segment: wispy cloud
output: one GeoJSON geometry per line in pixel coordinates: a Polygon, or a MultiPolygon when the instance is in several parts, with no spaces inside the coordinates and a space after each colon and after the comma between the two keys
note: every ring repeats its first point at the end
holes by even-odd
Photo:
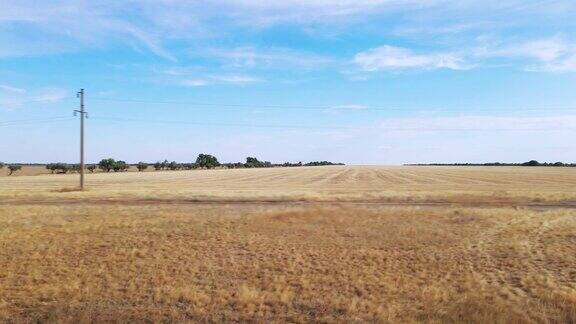
{"type": "Polygon", "coordinates": [[[184,86],[188,86],[195,87],[211,85],[219,84],[240,85],[245,85],[254,83],[263,82],[264,80],[256,77],[241,75],[208,75],[198,78],[184,79],[180,84],[184,86]]]}
{"type": "Polygon", "coordinates": [[[576,41],[572,41],[560,36],[553,36],[553,37],[516,42],[489,44],[475,49],[471,51],[472,55],[482,59],[487,59],[496,58],[509,60],[509,64],[514,64],[519,59],[529,60],[520,63],[525,70],[540,71],[563,72],[572,72],[576,71],[576,41]]]}
{"type": "Polygon", "coordinates": [[[572,41],[563,37],[553,36],[554,37],[521,41],[481,41],[479,45],[441,53],[432,51],[417,53],[410,49],[386,45],[361,52],[355,55],[352,62],[363,72],[395,71],[402,70],[432,70],[439,69],[462,70],[485,67],[502,66],[515,68],[520,70],[550,72],[576,72],[576,41],[572,41]]]}
{"type": "Polygon", "coordinates": [[[355,64],[359,66],[362,71],[371,72],[392,70],[415,69],[445,69],[460,70],[468,68],[463,60],[459,55],[450,53],[439,53],[417,54],[409,49],[386,45],[356,54],[353,60],[355,64]]]}
{"type": "Polygon", "coordinates": [[[0,97],[0,108],[15,109],[33,105],[36,106],[43,104],[50,104],[60,102],[69,96],[68,91],[60,88],[45,88],[29,90],[5,85],[0,85],[0,92],[5,92],[0,97]]]}
{"type": "Polygon", "coordinates": [[[24,89],[8,85],[1,85],[0,83],[0,91],[10,92],[15,93],[22,94],[26,92],[26,90],[24,89]]]}
{"type": "Polygon", "coordinates": [[[242,46],[244,47],[226,48],[214,48],[202,51],[199,54],[204,57],[217,60],[224,65],[239,68],[290,68],[294,67],[307,68],[318,68],[334,62],[334,59],[319,55],[307,53],[285,48],[260,48],[253,46],[242,46]]]}
{"type": "Polygon", "coordinates": [[[344,105],[339,105],[331,107],[331,109],[342,110],[360,110],[369,109],[369,106],[357,104],[346,104],[344,105]]]}

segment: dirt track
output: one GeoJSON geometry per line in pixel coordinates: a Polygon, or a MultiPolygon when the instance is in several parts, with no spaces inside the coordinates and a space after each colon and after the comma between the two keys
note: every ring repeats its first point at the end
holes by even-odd
{"type": "Polygon", "coordinates": [[[557,203],[532,203],[491,201],[471,202],[392,202],[370,201],[358,201],[324,200],[318,201],[296,200],[292,201],[288,200],[236,200],[214,199],[124,199],[67,199],[11,199],[1,200],[4,205],[49,205],[53,206],[66,205],[124,205],[128,206],[155,205],[159,206],[164,205],[214,205],[233,206],[238,205],[242,206],[251,205],[279,206],[324,207],[330,206],[335,207],[339,206],[344,207],[357,206],[368,207],[372,206],[377,207],[417,207],[440,208],[452,208],[456,207],[465,208],[506,208],[540,210],[567,209],[576,209],[576,202],[569,201],[557,203]]]}

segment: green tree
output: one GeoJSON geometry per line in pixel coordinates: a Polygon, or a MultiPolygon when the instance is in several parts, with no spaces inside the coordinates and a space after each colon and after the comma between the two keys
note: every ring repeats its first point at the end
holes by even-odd
{"type": "Polygon", "coordinates": [[[535,160],[531,160],[531,161],[523,163],[522,165],[525,166],[539,166],[540,164],[539,162],[535,160]]]}
{"type": "Polygon", "coordinates": [[[65,163],[57,162],[59,163],[50,163],[46,165],[46,169],[50,170],[52,174],[53,173],[62,173],[64,174],[71,170],[71,166],[65,163]]]}
{"type": "Polygon", "coordinates": [[[10,165],[8,166],[9,174],[10,175],[14,174],[13,173],[22,169],[22,166],[16,165],[10,165]]]}
{"type": "Polygon", "coordinates": [[[143,162],[139,162],[136,166],[138,170],[139,171],[141,172],[147,169],[148,168],[148,164],[143,162]]]}
{"type": "Polygon", "coordinates": [[[56,170],[56,163],[48,163],[45,167],[46,169],[51,171],[52,175],[56,170]]]}
{"type": "Polygon", "coordinates": [[[175,161],[173,161],[167,164],[167,168],[171,170],[177,170],[182,168],[182,166],[175,161]]]}
{"type": "Polygon", "coordinates": [[[75,172],[80,173],[81,169],[81,168],[80,164],[71,164],[73,165],[69,165],[69,169],[71,172],[75,172]]]}
{"type": "Polygon", "coordinates": [[[95,164],[91,164],[87,166],[86,169],[92,173],[96,170],[97,166],[95,164]]]}
{"type": "Polygon", "coordinates": [[[129,167],[129,165],[124,161],[118,160],[120,161],[115,161],[115,162],[112,168],[114,172],[120,172],[127,171],[129,167]]]}
{"type": "Polygon", "coordinates": [[[110,158],[106,159],[102,159],[98,164],[98,166],[102,171],[106,172],[110,172],[113,169],[116,162],[114,159],[110,158]]]}
{"type": "Polygon", "coordinates": [[[214,168],[220,165],[216,157],[208,154],[199,154],[199,155],[196,160],[196,165],[201,168],[205,168],[209,169],[214,168]]]}

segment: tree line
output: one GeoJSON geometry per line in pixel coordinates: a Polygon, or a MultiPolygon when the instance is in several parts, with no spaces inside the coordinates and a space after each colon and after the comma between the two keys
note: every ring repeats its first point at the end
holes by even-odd
{"type": "MultiPolygon", "coordinates": [[[[204,169],[225,168],[229,169],[248,168],[294,167],[311,166],[345,165],[342,163],[335,163],[327,161],[317,161],[306,163],[299,162],[295,163],[288,162],[280,164],[275,164],[268,161],[261,161],[254,157],[247,157],[246,162],[226,163],[220,163],[216,157],[212,155],[203,153],[198,155],[195,162],[187,163],[180,163],[166,160],[153,163],[139,162],[135,164],[128,164],[127,162],[110,158],[103,159],[96,164],[86,164],[85,169],[92,173],[99,169],[103,172],[125,172],[132,166],[136,167],[138,171],[145,171],[150,167],[157,171],[166,170],[183,170],[204,169]]],[[[45,164],[45,168],[53,173],[62,174],[80,172],[81,169],[79,164],[72,164],[59,162],[45,164]]],[[[21,169],[22,165],[9,165],[10,175],[15,172],[21,169]]],[[[6,165],[0,162],[0,170],[6,165]]]]}
{"type": "Polygon", "coordinates": [[[408,166],[531,166],[554,167],[576,167],[576,163],[553,162],[553,163],[544,162],[540,162],[536,160],[531,160],[526,162],[520,163],[504,163],[500,162],[482,163],[440,163],[418,164],[405,164],[408,166]]]}

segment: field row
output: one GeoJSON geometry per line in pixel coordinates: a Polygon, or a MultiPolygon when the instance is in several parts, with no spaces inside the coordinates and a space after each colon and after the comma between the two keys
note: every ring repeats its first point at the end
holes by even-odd
{"type": "Polygon", "coordinates": [[[327,167],[180,171],[113,173],[88,174],[86,178],[88,192],[73,192],[78,180],[78,175],[45,175],[22,177],[5,177],[0,179],[0,197],[71,198],[123,198],[154,199],[158,198],[181,199],[201,199],[304,200],[400,201],[436,201],[440,199],[474,201],[474,199],[504,201],[508,199],[523,201],[576,201],[576,172],[570,168],[490,167],[360,167],[339,166],[327,167]]]}

